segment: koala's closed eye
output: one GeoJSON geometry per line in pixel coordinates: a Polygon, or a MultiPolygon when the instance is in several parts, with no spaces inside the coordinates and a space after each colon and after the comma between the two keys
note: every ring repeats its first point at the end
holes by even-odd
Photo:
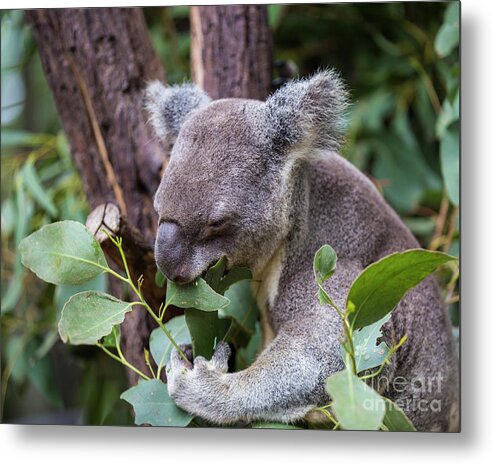
{"type": "Polygon", "coordinates": [[[209,238],[217,236],[223,235],[229,231],[232,225],[232,217],[224,217],[217,219],[210,220],[204,229],[204,234],[205,238],[209,238]]]}

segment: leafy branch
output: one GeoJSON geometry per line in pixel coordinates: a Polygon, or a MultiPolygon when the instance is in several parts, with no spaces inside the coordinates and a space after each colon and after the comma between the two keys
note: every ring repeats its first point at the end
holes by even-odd
{"type": "Polygon", "coordinates": [[[318,297],[321,304],[331,305],[338,314],[344,328],[341,350],[346,369],[330,376],[326,382],[326,391],[332,398],[332,402],[328,405],[314,409],[324,415],[334,424],[334,428],[341,428],[351,430],[414,430],[413,426],[402,410],[387,398],[381,396],[364,382],[380,375],[389,363],[392,356],[407,341],[407,335],[403,336],[396,345],[388,348],[384,342],[378,344],[382,325],[390,319],[391,312],[408,291],[419,283],[443,264],[455,261],[454,257],[443,253],[416,249],[392,254],[367,267],[352,284],[343,310],[335,303],[323,286],[335,272],[337,257],[335,251],[328,245],[323,245],[315,255],[313,267],[315,279],[318,286],[318,297]]]}

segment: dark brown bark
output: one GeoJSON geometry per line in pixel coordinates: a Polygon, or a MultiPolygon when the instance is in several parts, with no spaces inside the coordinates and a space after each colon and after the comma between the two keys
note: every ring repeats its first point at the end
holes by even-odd
{"type": "MultiPolygon", "coordinates": [[[[69,141],[73,158],[80,172],[88,200],[92,210],[101,204],[114,203],[120,222],[112,230],[123,237],[126,252],[129,257],[134,278],[144,274],[144,295],[156,311],[164,295],[154,284],[155,265],[152,250],[157,218],[152,207],[152,199],[167,160],[166,148],[156,140],[148,124],[142,107],[142,89],[150,79],[165,80],[164,71],[151,46],[141,9],[101,8],[97,9],[50,9],[29,11],[27,15],[33,27],[43,66],[57,106],[63,127],[69,141]]],[[[194,78],[213,98],[236,97],[264,99],[271,90],[272,57],[271,39],[265,6],[213,6],[192,8],[192,63],[194,78]]],[[[142,354],[154,322],[142,311],[136,310],[128,314],[122,327],[122,347],[127,359],[142,371],[149,373],[142,354]]],[[[113,220],[105,215],[110,211],[103,206],[103,212],[96,210],[90,221],[97,223],[98,218],[107,225],[113,220]]],[[[110,260],[121,266],[119,259],[103,239],[102,246],[110,260]]],[[[136,383],[137,377],[128,370],[130,383],[136,383]]]]}
{"type": "Polygon", "coordinates": [[[192,60],[192,79],[207,92],[213,99],[234,97],[264,100],[271,91],[272,73],[272,41],[268,21],[266,5],[227,5],[223,6],[197,6],[191,8],[192,60]]]}
{"type": "MultiPolygon", "coordinates": [[[[62,124],[69,141],[72,155],[81,176],[91,209],[105,202],[115,203],[130,226],[139,231],[150,250],[153,242],[157,219],[152,206],[152,197],[159,183],[161,168],[166,157],[165,149],[157,142],[146,121],[142,105],[142,89],[150,79],[165,80],[164,71],[151,45],[141,9],[102,8],[98,9],[49,9],[28,11],[27,15],[33,27],[45,73],[54,96],[62,124]]],[[[144,372],[148,372],[143,359],[143,348],[147,342],[151,325],[144,311],[133,311],[126,319],[122,329],[122,345],[128,360],[144,372]]],[[[136,380],[134,373],[128,373],[133,384],[136,380]]],[[[145,261],[151,260],[149,253],[145,261]]]]}
{"type": "Polygon", "coordinates": [[[152,308],[158,308],[165,298],[165,289],[158,287],[155,283],[155,277],[157,270],[152,247],[138,229],[130,225],[117,206],[112,203],[106,203],[95,208],[87,218],[86,225],[89,231],[96,237],[104,252],[119,269],[124,270],[124,265],[118,249],[112,242],[107,234],[116,237],[121,237],[123,248],[132,279],[135,283],[140,277],[144,278],[141,289],[146,300],[152,308]]]}

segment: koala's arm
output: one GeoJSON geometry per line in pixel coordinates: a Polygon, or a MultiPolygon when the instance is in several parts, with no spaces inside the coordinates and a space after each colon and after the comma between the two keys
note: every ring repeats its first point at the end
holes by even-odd
{"type": "MultiPolygon", "coordinates": [[[[320,339],[320,329],[320,321],[309,317],[301,325],[289,324],[282,328],[272,342],[248,369],[235,373],[227,373],[227,361],[231,351],[225,342],[218,345],[212,360],[208,361],[200,357],[195,360],[193,368],[189,370],[176,351],[173,353],[167,373],[169,392],[178,406],[191,413],[217,424],[228,424],[240,421],[249,422],[259,420],[289,422],[303,417],[309,410],[326,400],[324,390],[324,381],[330,372],[338,371],[342,367],[338,348],[320,339]]],[[[335,335],[333,345],[338,343],[335,335]]]]}

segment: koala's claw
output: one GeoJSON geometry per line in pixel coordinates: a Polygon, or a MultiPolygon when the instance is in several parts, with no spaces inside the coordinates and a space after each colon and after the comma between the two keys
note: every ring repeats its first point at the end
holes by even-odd
{"type": "MultiPolygon", "coordinates": [[[[228,360],[231,354],[231,350],[227,343],[221,342],[217,345],[213,356],[210,362],[200,355],[194,359],[193,364],[188,361],[184,361],[177,349],[173,349],[166,371],[168,390],[169,394],[173,398],[177,405],[188,411],[194,413],[193,409],[201,395],[215,383],[228,369],[228,360]]],[[[186,354],[186,345],[180,345],[180,349],[186,354]]]]}
{"type": "Polygon", "coordinates": [[[227,372],[228,368],[228,361],[231,354],[231,350],[228,344],[222,341],[217,344],[213,357],[210,362],[215,369],[223,373],[227,372]]]}

